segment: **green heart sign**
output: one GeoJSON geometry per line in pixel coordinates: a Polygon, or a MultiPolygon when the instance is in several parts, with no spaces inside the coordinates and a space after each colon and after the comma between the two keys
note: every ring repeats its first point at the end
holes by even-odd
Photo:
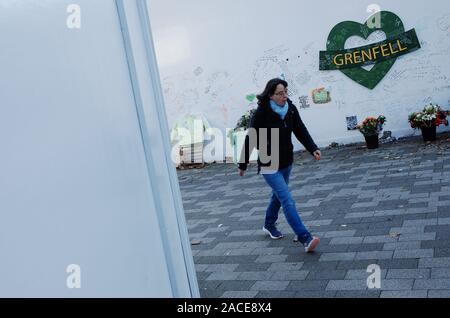
{"type": "MultiPolygon", "coordinates": [[[[339,51],[345,49],[345,43],[348,38],[352,36],[359,36],[366,40],[374,32],[380,30],[385,33],[387,39],[394,38],[404,33],[405,31],[403,23],[398,16],[391,12],[381,10],[379,18],[381,22],[378,27],[369,27],[369,22],[373,20],[374,16],[370,17],[364,25],[353,21],[347,21],[340,23],[333,28],[329,35],[327,43],[327,51],[339,51]]],[[[357,67],[339,70],[356,82],[370,89],[375,88],[381,80],[385,77],[396,61],[397,57],[393,58],[387,59],[375,63],[374,67],[369,72],[361,67],[357,67]]]]}

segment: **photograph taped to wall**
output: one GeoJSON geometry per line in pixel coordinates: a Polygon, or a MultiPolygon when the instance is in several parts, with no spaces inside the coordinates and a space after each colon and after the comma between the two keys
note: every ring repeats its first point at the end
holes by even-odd
{"type": "Polygon", "coordinates": [[[356,130],[356,128],[358,124],[357,120],[357,116],[349,116],[351,117],[346,117],[347,125],[347,130],[356,130]]]}
{"type": "Polygon", "coordinates": [[[310,107],[309,98],[307,95],[304,95],[299,97],[299,108],[301,109],[305,109],[310,107]]]}

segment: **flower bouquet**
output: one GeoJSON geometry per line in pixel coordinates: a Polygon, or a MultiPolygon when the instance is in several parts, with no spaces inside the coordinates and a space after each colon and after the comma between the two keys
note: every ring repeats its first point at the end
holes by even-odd
{"type": "Polygon", "coordinates": [[[424,107],[424,109],[420,112],[414,112],[408,116],[408,120],[410,124],[411,128],[417,129],[421,129],[424,141],[432,141],[436,139],[436,127],[443,125],[449,126],[447,118],[450,112],[442,110],[439,105],[430,104],[424,107]]]}
{"type": "Polygon", "coordinates": [[[373,149],[378,148],[379,144],[378,138],[379,134],[383,129],[383,125],[385,124],[386,120],[385,116],[381,115],[377,118],[373,117],[368,117],[360,124],[356,128],[364,135],[368,149],[373,149]]]}

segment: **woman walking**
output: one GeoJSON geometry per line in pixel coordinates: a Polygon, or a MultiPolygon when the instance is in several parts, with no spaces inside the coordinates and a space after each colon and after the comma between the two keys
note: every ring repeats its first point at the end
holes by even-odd
{"type": "Polygon", "coordinates": [[[256,142],[251,142],[250,132],[246,137],[239,165],[239,176],[244,176],[249,160],[249,155],[255,147],[260,150],[258,161],[258,173],[262,174],[266,182],[272,189],[272,194],[269,205],[266,211],[265,222],[263,229],[272,239],[281,239],[284,235],[275,227],[279,211],[282,206],[287,221],[297,236],[299,242],[303,244],[306,252],[313,252],[321,240],[311,235],[304,225],[297,211],[295,203],[288,188],[289,178],[292,169],[293,159],[293,146],[291,137],[293,132],[296,137],[317,161],[321,159],[321,152],[312,139],[300,116],[296,107],[288,97],[287,82],[281,79],[273,79],[268,82],[264,91],[258,98],[258,108],[252,117],[249,129],[256,132],[256,142]],[[263,149],[267,144],[267,154],[272,160],[268,162],[262,159],[260,144],[263,149]],[[275,138],[270,137],[275,128],[275,138]]]}

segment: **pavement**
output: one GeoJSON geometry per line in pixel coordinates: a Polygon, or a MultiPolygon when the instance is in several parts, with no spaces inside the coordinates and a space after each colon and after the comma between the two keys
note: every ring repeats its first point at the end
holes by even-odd
{"type": "Polygon", "coordinates": [[[450,133],[438,134],[438,142],[424,143],[421,137],[411,137],[381,145],[377,150],[368,150],[361,144],[322,149],[323,159],[316,163],[309,154],[300,152],[295,154],[294,168],[291,175],[290,188],[301,217],[311,232],[322,239],[316,253],[306,254],[299,243],[293,241],[294,235],[281,210],[277,227],[286,235],[282,240],[273,240],[261,231],[271,191],[261,176],[256,174],[256,165],[250,166],[245,177],[240,178],[234,164],[213,164],[201,169],[177,170],[201,296],[205,298],[320,298],[324,297],[379,298],[405,297],[422,298],[450,298],[450,133]],[[380,287],[368,288],[368,277],[379,274],[368,270],[373,263],[379,266],[380,287]]]}

